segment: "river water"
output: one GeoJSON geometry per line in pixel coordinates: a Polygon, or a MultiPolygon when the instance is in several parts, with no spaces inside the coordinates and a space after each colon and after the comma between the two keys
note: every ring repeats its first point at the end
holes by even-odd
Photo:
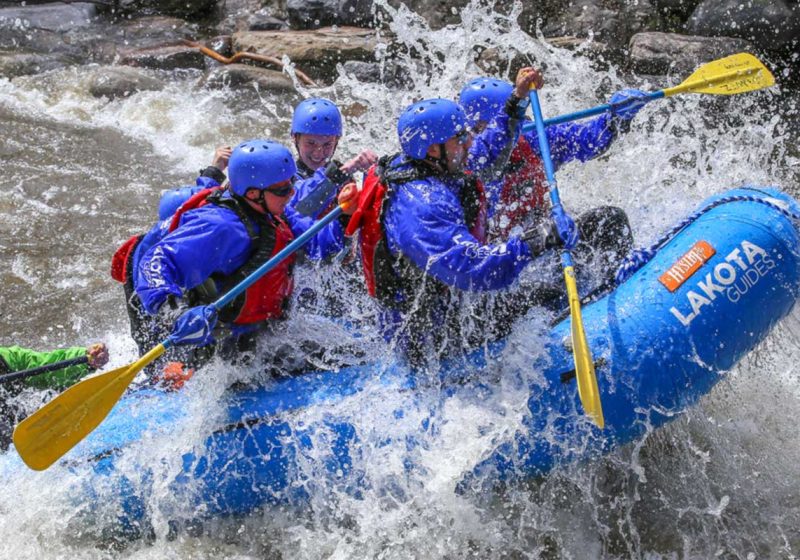
{"type": "MultiPolygon", "coordinates": [[[[800,444],[796,420],[800,413],[800,315],[795,311],[707,397],[668,426],[604,458],[584,464],[564,466],[546,478],[479,496],[457,496],[453,491],[462,471],[479,460],[490,438],[471,435],[466,426],[477,423],[494,436],[512,433],[524,409],[524,395],[498,389],[491,406],[442,409],[439,427],[418,459],[425,466],[410,480],[394,481],[398,458],[387,452],[364,453],[372,480],[388,481],[397,489],[356,500],[320,488],[304,510],[269,509],[242,519],[217,520],[175,535],[159,512],[176,506],[164,490],[151,498],[153,537],[122,544],[80,521],[81,504],[70,500],[71,475],[57,466],[43,474],[23,473],[0,486],[0,555],[4,558],[599,558],[795,558],[800,556],[800,444]]],[[[113,366],[128,363],[135,357],[119,286],[109,276],[110,255],[122,240],[151,226],[162,189],[192,182],[197,170],[208,164],[215,145],[266,136],[287,141],[291,109],[300,97],[278,97],[260,91],[210,91],[196,87],[198,74],[173,75],[164,91],[137,93],[116,101],[94,99],[86,92],[80,68],[13,80],[0,79],[0,151],[4,163],[0,183],[0,331],[3,343],[45,348],[104,340],[110,346],[113,366]]],[[[687,95],[650,104],[637,118],[631,130],[597,161],[566,166],[558,175],[562,199],[575,213],[605,202],[628,211],[638,244],[645,246],[707,196],[743,184],[776,185],[800,195],[795,106],[791,97],[774,90],[726,98],[687,95]]],[[[612,92],[631,85],[650,90],[677,84],[686,76],[624,79],[614,68],[599,71],[581,54],[550,47],[519,32],[509,20],[473,6],[461,27],[431,33],[409,13],[394,13],[397,42],[423,55],[429,71],[400,56],[397,62],[410,70],[406,89],[360,83],[344,74],[330,87],[301,94],[330,96],[344,108],[347,124],[338,155],[344,157],[365,146],[383,154],[397,150],[395,124],[401,109],[416,99],[434,96],[453,97],[467,80],[482,73],[469,54],[473,44],[496,48],[504,56],[517,48],[546,68],[542,104],[546,117],[603,103],[612,92]]],[[[213,367],[186,387],[191,399],[190,419],[167,437],[154,438],[137,451],[140,462],[172,468],[182,444],[200,441],[223,388],[239,375],[213,367]]],[[[387,421],[382,406],[362,398],[350,413],[364,432],[387,421]]],[[[512,336],[531,350],[509,358],[508,368],[528,363],[537,346],[537,335],[522,327],[512,336]]],[[[415,418],[411,415],[392,429],[413,431],[415,418]]]]}

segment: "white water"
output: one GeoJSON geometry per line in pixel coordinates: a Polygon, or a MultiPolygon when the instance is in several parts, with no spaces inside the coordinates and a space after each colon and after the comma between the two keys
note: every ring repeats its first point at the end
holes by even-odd
{"type": "MultiPolygon", "coordinates": [[[[206,522],[200,531],[181,531],[175,540],[168,539],[170,511],[191,515],[158,483],[148,503],[156,540],[132,542],[117,550],[103,534],[103,519],[96,526],[83,522],[73,497],[81,475],[56,466],[45,473],[14,471],[0,489],[0,556],[4,558],[455,558],[711,558],[794,558],[800,549],[800,440],[795,420],[800,412],[800,316],[795,312],[713,392],[684,417],[599,461],[563,467],[545,479],[479,496],[459,496],[453,491],[460,475],[518,427],[526,402],[517,377],[537,378],[528,368],[537,347],[536,328],[520,326],[499,370],[487,372],[497,388],[483,402],[440,401],[435,387],[422,394],[415,406],[407,395],[371,388],[331,409],[313,408],[299,420],[309,424],[328,415],[350,418],[364,444],[358,464],[370,485],[360,501],[335,488],[314,488],[310,507],[304,511],[272,509],[244,518],[206,522]],[[374,439],[387,432],[425,439],[412,458],[419,468],[409,475],[402,466],[407,454],[397,446],[380,446],[374,439]],[[419,431],[431,408],[437,412],[424,434],[419,431]]],[[[106,340],[116,366],[134,358],[120,289],[107,277],[108,261],[117,243],[151,225],[159,190],[192,181],[196,170],[207,164],[215,145],[263,135],[286,140],[293,98],[194,89],[195,75],[175,80],[162,92],[146,92],[108,103],[85,94],[80,70],[0,83],[2,150],[6,160],[0,218],[2,342],[42,347],[106,340]]],[[[567,166],[557,174],[563,201],[575,213],[605,202],[627,210],[639,245],[647,244],[710,195],[746,183],[778,185],[794,194],[800,192],[793,176],[798,166],[789,125],[774,109],[778,94],[768,91],[724,99],[690,95],[651,104],[639,114],[631,132],[595,161],[567,166]]],[[[423,54],[431,72],[415,70],[403,92],[341,76],[333,86],[312,94],[332,97],[349,115],[339,156],[367,146],[382,154],[397,150],[394,128],[399,112],[414,100],[433,96],[454,97],[467,80],[483,73],[472,61],[472,45],[524,52],[547,69],[542,104],[547,117],[595,105],[623,86],[656,90],[684,79],[624,81],[617,71],[597,72],[585,57],[548,46],[519,32],[507,21],[473,5],[460,28],[432,32],[405,11],[394,12],[397,40],[423,54]]],[[[160,481],[179,471],[181,453],[201,443],[220,412],[218,399],[229,382],[250,377],[252,372],[209,367],[187,386],[187,419],[150,436],[125,458],[124,468],[137,481],[142,464],[153,467],[160,481]]],[[[97,497],[112,514],[115,494],[111,488],[97,497]]],[[[387,349],[366,343],[372,355],[387,360],[387,349]]],[[[301,467],[308,474],[320,467],[311,456],[301,467]]]]}

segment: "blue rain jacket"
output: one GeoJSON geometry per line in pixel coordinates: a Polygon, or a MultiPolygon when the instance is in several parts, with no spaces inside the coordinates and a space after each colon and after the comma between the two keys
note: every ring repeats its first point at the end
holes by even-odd
{"type": "MultiPolygon", "coordinates": [[[[134,286],[146,311],[155,314],[169,295],[182,296],[184,290],[189,290],[201,284],[215,272],[230,275],[243,265],[251,255],[251,241],[246,228],[233,210],[210,204],[187,212],[181,218],[178,228],[169,233],[169,219],[157,224],[142,240],[134,257],[135,275],[134,286]]],[[[344,245],[344,238],[341,225],[335,220],[312,238],[304,248],[310,258],[321,259],[340,252],[344,245]]],[[[299,236],[314,223],[313,219],[298,215],[292,208],[287,207],[285,213],[286,220],[295,236],[299,236]]]]}
{"type": "MultiPolygon", "coordinates": [[[[402,184],[400,188],[395,189],[384,215],[384,227],[390,251],[394,254],[401,253],[419,268],[444,283],[462,290],[475,291],[496,290],[509,287],[532,257],[528,245],[516,236],[506,242],[492,245],[484,245],[470,233],[458,195],[464,180],[459,177],[430,176],[402,184]]],[[[474,139],[467,161],[467,170],[479,175],[494,166],[498,157],[507,152],[508,141],[516,142],[520,128],[509,131],[508,116],[502,115],[493,127],[488,128],[474,139]]],[[[391,164],[407,166],[400,156],[391,164]]]]}

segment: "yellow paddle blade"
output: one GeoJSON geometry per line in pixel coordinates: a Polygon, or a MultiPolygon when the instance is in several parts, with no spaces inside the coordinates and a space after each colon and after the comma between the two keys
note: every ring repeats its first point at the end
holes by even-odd
{"type": "Polygon", "coordinates": [[[597,381],[594,366],[583,326],[580,304],[573,266],[564,266],[564,272],[571,318],[571,333],[579,396],[583,407],[586,413],[599,428],[604,428],[604,420],[597,381]]]}
{"type": "Polygon", "coordinates": [[[723,95],[732,95],[761,89],[774,85],[775,81],[770,71],[753,55],[746,53],[741,53],[704,64],[699,68],[682,83],[677,86],[663,90],[666,97],[681,93],[701,93],[723,95]]]}
{"type": "Polygon", "coordinates": [[[13,432],[13,441],[18,453],[25,463],[34,470],[45,470],[95,429],[109,413],[135,377],[141,370],[165,352],[165,346],[159,344],[133,364],[88,378],[72,386],[20,423],[13,432]]]}

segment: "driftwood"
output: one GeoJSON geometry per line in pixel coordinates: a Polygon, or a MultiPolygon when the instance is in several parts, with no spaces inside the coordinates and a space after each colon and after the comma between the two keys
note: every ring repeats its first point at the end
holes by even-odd
{"type": "MultiPolygon", "coordinates": [[[[279,67],[283,70],[284,66],[282,61],[276,57],[272,56],[246,52],[238,52],[230,57],[225,57],[219,53],[197,42],[188,40],[183,40],[184,44],[193,48],[197,48],[204,54],[223,64],[230,64],[235,63],[243,59],[253,60],[253,61],[271,64],[279,67]]],[[[296,68],[294,68],[295,74],[308,86],[316,87],[318,85],[303,72],[296,68]]]]}

